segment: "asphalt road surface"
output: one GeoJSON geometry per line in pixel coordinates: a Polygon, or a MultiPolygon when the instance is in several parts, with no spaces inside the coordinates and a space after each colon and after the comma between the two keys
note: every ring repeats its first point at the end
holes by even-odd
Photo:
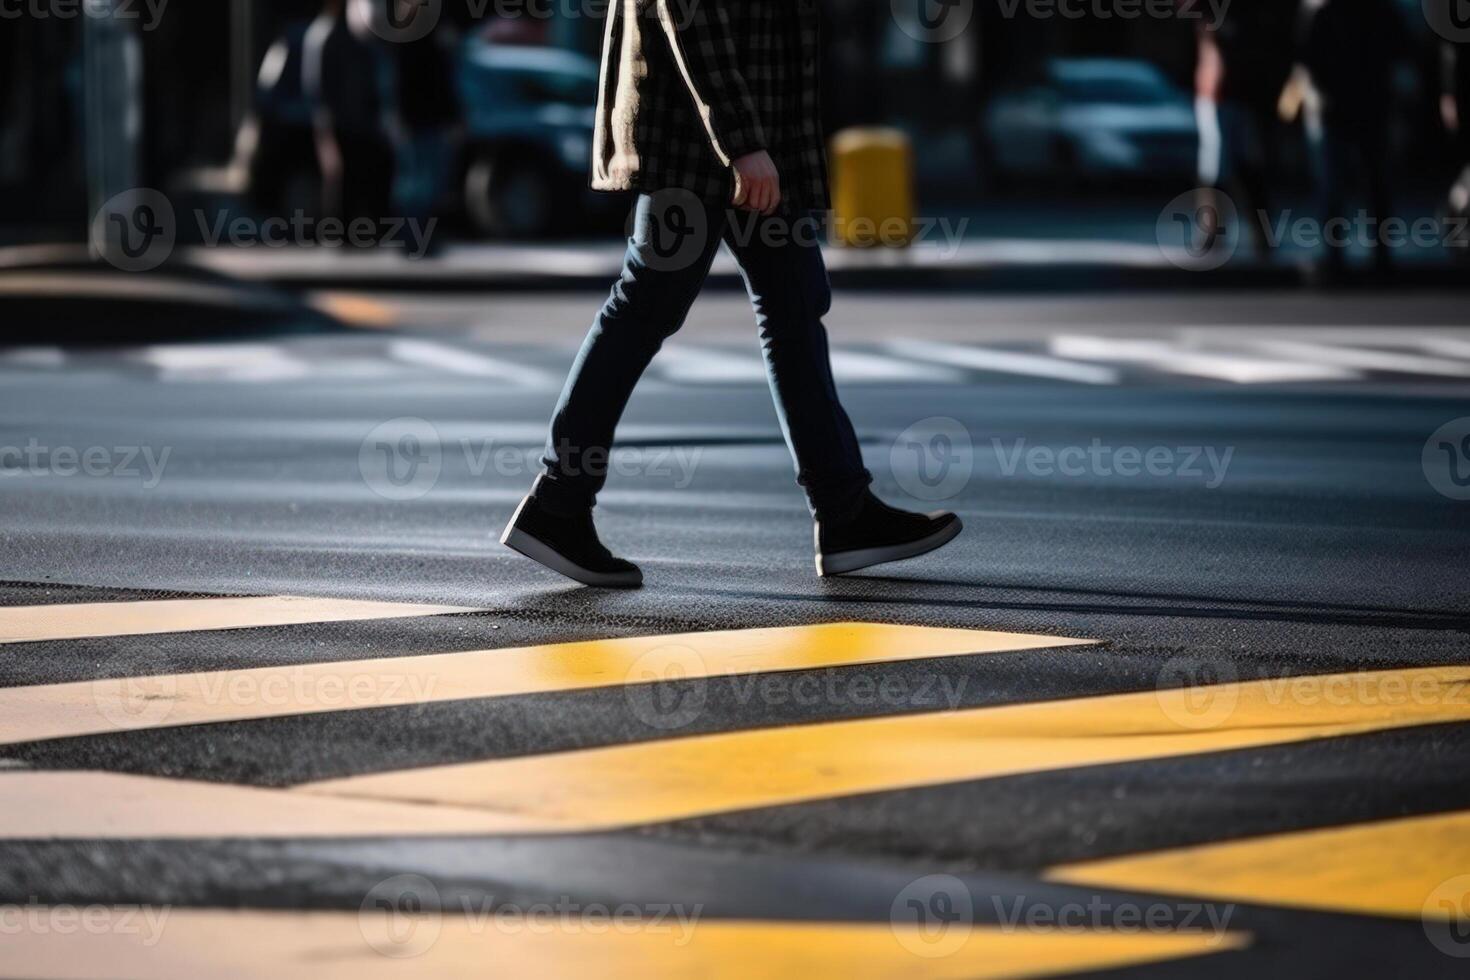
{"type": "Polygon", "coordinates": [[[242,338],[234,343],[0,350],[0,909],[0,977],[450,975],[1463,977],[1470,955],[1470,321],[1459,297],[1177,296],[1142,298],[848,297],[833,314],[836,371],[882,497],[961,513],[966,533],[936,555],[843,579],[816,579],[806,517],[738,296],[710,296],[634,397],[598,522],[610,545],[643,565],[647,587],[627,594],[577,588],[500,547],[497,534],[529,484],[545,422],[593,299],[586,296],[318,297],[325,308],[392,329],[242,338]]]}

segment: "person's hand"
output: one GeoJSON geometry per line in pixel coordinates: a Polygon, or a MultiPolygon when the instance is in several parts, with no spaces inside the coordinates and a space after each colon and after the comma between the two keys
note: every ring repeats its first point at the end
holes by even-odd
{"type": "Polygon", "coordinates": [[[339,180],[344,168],[343,159],[339,148],[334,138],[319,133],[315,141],[319,168],[323,179],[329,182],[339,180]]]}
{"type": "Polygon", "coordinates": [[[778,170],[768,152],[761,150],[736,159],[732,164],[735,180],[733,204],[738,207],[767,215],[772,214],[781,202],[780,180],[778,170]]]}

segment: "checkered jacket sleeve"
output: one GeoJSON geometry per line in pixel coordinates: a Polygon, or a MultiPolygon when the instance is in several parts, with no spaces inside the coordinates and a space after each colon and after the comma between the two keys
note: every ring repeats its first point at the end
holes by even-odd
{"type": "Polygon", "coordinates": [[[741,0],[655,0],[659,24],[666,35],[684,83],[691,93],[713,148],[723,165],[730,166],[735,159],[768,147],[754,99],[740,71],[728,6],[741,0]]]}

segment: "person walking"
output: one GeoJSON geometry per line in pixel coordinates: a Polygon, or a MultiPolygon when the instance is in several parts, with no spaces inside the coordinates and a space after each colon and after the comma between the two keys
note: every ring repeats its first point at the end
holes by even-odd
{"type": "Polygon", "coordinates": [[[1317,95],[1309,129],[1313,134],[1326,252],[1324,272],[1330,282],[1345,275],[1346,253],[1352,237],[1340,229],[1350,228],[1349,201],[1355,186],[1367,190],[1368,218],[1373,227],[1366,240],[1380,274],[1389,272],[1393,261],[1378,229],[1393,216],[1391,159],[1395,69],[1412,51],[1407,29],[1394,0],[1312,0],[1302,37],[1301,61],[1317,95]]]}
{"type": "MultiPolygon", "coordinates": [[[[1441,91],[1440,106],[1443,123],[1451,139],[1455,177],[1448,196],[1448,212],[1456,218],[1470,217],[1470,42],[1445,40],[1441,48],[1441,91]]],[[[1463,260],[1470,257],[1470,242],[1461,234],[1452,241],[1458,257],[1463,260]]]]}
{"type": "Polygon", "coordinates": [[[1259,254],[1268,255],[1272,247],[1268,224],[1275,203],[1272,184],[1279,178],[1282,135],[1277,116],[1279,98],[1292,72],[1293,46],[1301,16],[1301,0],[1237,0],[1223,8],[1217,21],[1207,19],[1208,6],[1200,0],[1180,0],[1182,10],[1200,16],[1196,33],[1195,108],[1200,136],[1198,171],[1201,203],[1216,208],[1212,213],[1222,213],[1214,198],[1221,193],[1236,199],[1259,254]]]}
{"type": "Polygon", "coordinates": [[[616,426],[638,380],[664,341],[681,327],[723,240],[739,264],[756,316],[767,372],[784,435],[814,518],[817,574],[835,575],[931,552],[957,537],[962,524],[954,513],[915,514],[889,507],[873,495],[853,425],[838,399],[823,321],[832,300],[813,213],[828,208],[827,170],[819,106],[819,12],[816,0],[617,0],[607,17],[593,149],[592,186],[599,191],[638,191],[625,266],[582,346],[554,412],[543,469],[502,535],[502,543],[560,573],[589,586],[635,588],[643,583],[638,566],[614,556],[598,539],[591,512],[605,480],[616,426]]]}
{"type": "MultiPolygon", "coordinates": [[[[396,193],[403,217],[419,221],[423,225],[440,216],[455,158],[465,130],[464,111],[458,87],[456,37],[447,25],[438,25],[425,36],[392,44],[397,60],[397,109],[402,128],[403,149],[396,193]]],[[[400,16],[406,20],[413,17],[412,0],[393,0],[401,6],[400,16]]],[[[438,239],[430,235],[427,254],[436,254],[438,239]]]]}
{"type": "Polygon", "coordinates": [[[395,169],[395,151],[392,116],[392,67],[380,43],[367,26],[370,14],[366,0],[324,0],[320,13],[307,30],[304,44],[303,67],[304,88],[313,110],[313,121],[319,164],[323,178],[324,211],[349,224],[363,220],[378,228],[389,216],[395,169]]]}

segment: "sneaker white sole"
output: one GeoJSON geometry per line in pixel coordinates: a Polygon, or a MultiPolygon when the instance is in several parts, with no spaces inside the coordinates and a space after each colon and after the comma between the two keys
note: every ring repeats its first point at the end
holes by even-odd
{"type": "Polygon", "coordinates": [[[816,559],[817,574],[821,577],[828,577],[845,574],[882,564],[890,563],[921,556],[944,546],[958,536],[963,529],[962,523],[957,517],[954,522],[925,538],[902,544],[875,548],[859,549],[829,555],[817,554],[816,559]]]}
{"type": "MultiPolygon", "coordinates": [[[[515,516],[500,539],[502,544],[545,567],[581,584],[593,587],[626,589],[639,588],[643,583],[642,574],[639,570],[617,573],[606,573],[590,570],[574,563],[538,539],[515,527],[515,516]]],[[[517,518],[520,511],[519,507],[516,513],[517,518]]]]}

